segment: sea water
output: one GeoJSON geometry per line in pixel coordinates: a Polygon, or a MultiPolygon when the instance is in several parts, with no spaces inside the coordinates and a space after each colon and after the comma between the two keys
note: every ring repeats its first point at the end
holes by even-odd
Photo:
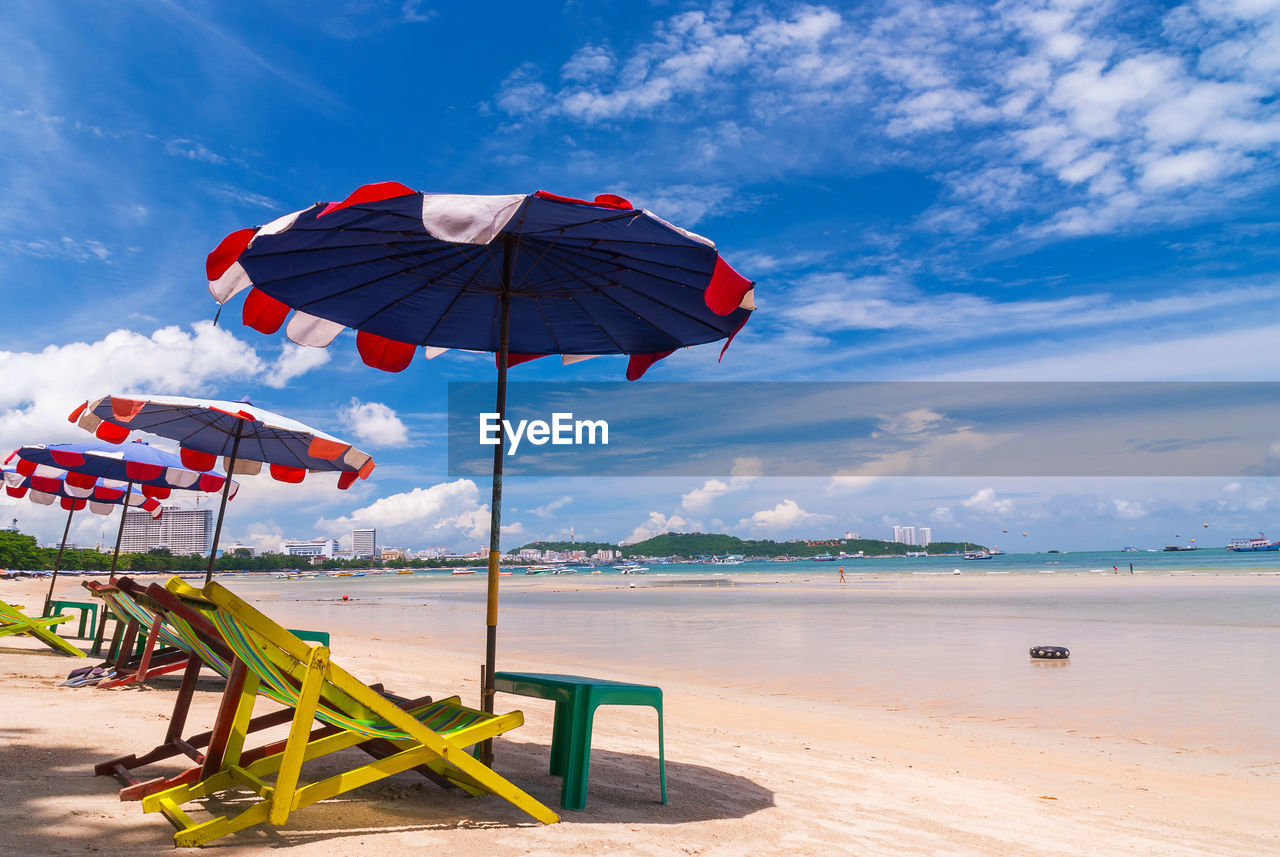
{"type": "MultiPolygon", "coordinates": [[[[1256,556],[1208,552],[1138,555],[1133,576],[1128,573],[1128,553],[1001,556],[967,563],[955,557],[845,561],[847,584],[837,583],[838,563],[749,563],[738,566],[652,566],[646,575],[504,576],[500,614],[500,664],[521,661],[547,669],[610,676],[610,670],[650,676],[655,683],[672,674],[731,690],[917,711],[942,719],[971,718],[1230,754],[1280,759],[1280,575],[1256,556]],[[1067,661],[1036,661],[1027,656],[1030,645],[1070,647],[1067,661]],[[1052,575],[1040,574],[1049,558],[1059,562],[1052,575]]],[[[226,583],[251,598],[274,601],[273,615],[338,632],[343,628],[458,651],[483,654],[484,575],[426,574],[288,581],[229,577],[226,583]]]]}

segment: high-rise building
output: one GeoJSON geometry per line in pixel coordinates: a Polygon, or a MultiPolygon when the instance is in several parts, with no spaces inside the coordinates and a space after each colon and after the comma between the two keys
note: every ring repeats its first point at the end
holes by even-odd
{"type": "Polygon", "coordinates": [[[164,506],[160,520],[153,519],[149,512],[132,509],[127,510],[121,541],[121,552],[145,553],[153,549],[163,547],[176,555],[207,554],[212,547],[213,529],[213,511],[208,509],[185,509],[173,506],[164,506]]]}
{"type": "Polygon", "coordinates": [[[913,526],[903,526],[903,537],[902,542],[908,545],[916,545],[916,528],[913,526]]]}
{"type": "Polygon", "coordinates": [[[919,538],[918,545],[922,547],[926,547],[932,542],[931,527],[921,527],[919,530],[919,538]]]}
{"type": "Polygon", "coordinates": [[[365,559],[372,559],[377,555],[376,546],[376,529],[357,529],[352,531],[352,553],[356,558],[365,559]]]}

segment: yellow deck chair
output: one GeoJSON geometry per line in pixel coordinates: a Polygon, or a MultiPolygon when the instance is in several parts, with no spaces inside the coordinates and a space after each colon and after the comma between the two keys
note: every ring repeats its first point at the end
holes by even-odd
{"type": "Polygon", "coordinates": [[[16,634],[28,634],[38,639],[59,652],[76,657],[86,657],[85,653],[56,634],[49,626],[72,621],[72,617],[64,615],[41,618],[34,618],[27,616],[11,605],[0,600],[0,637],[16,634]]]}
{"type": "Polygon", "coordinates": [[[457,696],[406,711],[330,661],[328,648],[307,644],[215,582],[198,591],[175,576],[165,588],[205,615],[216,627],[236,656],[199,782],[158,792],[143,799],[143,811],[163,813],[178,829],[174,836],[177,846],[200,845],[261,823],[285,825],[291,812],[411,768],[427,767],[471,795],[496,794],[545,824],[559,821],[557,814],[471,756],[466,749],[523,724],[521,712],[496,715],[461,706],[457,696]],[[283,751],[240,765],[246,727],[259,694],[290,705],[295,712],[283,751]],[[396,753],[304,785],[301,768],[307,761],[372,740],[383,739],[394,745],[396,753]],[[181,806],[237,788],[253,791],[260,798],[233,817],[218,816],[197,824],[181,806]],[[316,718],[340,729],[338,733],[310,741],[311,725],[316,718]]]}

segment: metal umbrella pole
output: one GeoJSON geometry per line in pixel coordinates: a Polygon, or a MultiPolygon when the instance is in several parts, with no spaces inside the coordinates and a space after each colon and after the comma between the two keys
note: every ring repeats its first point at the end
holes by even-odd
{"type": "Polygon", "coordinates": [[[242,434],[243,422],[238,420],[230,457],[227,463],[225,480],[221,498],[220,506],[208,562],[205,581],[206,585],[211,582],[213,575],[223,522],[235,465],[237,460],[238,449],[242,434]]]}
{"type": "Polygon", "coordinates": [[[51,603],[61,562],[66,545],[70,525],[75,509],[75,505],[73,500],[68,514],[64,532],[55,563],[48,593],[45,600],[42,615],[48,615],[50,602],[51,603]]]}
{"type": "Polygon", "coordinates": [[[132,494],[133,481],[129,480],[125,495],[125,502],[122,506],[121,520],[118,529],[117,537],[110,570],[109,583],[114,585],[115,581],[122,541],[123,530],[125,526],[129,506],[128,499],[132,494]]]}
{"type": "MultiPolygon", "coordinates": [[[[505,417],[510,317],[511,283],[515,242],[508,238],[503,264],[500,300],[499,347],[497,357],[497,377],[495,409],[498,415],[499,435],[494,451],[492,475],[490,546],[488,562],[486,618],[486,660],[482,674],[482,710],[491,714],[494,709],[494,673],[496,669],[496,646],[500,559],[501,513],[505,435],[505,417]]],[[[492,763],[492,740],[486,740],[480,744],[480,759],[487,765],[492,763]]]]}

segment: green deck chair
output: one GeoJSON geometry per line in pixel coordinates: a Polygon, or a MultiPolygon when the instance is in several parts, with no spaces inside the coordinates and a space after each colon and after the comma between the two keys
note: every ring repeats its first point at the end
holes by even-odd
{"type": "Polygon", "coordinates": [[[308,645],[215,582],[198,591],[175,576],[165,588],[209,619],[235,656],[200,781],[147,796],[143,800],[144,812],[161,812],[178,828],[174,842],[181,847],[199,845],[264,822],[282,826],[293,811],[398,773],[425,766],[469,794],[497,794],[544,824],[559,821],[557,814],[471,756],[466,749],[523,724],[521,712],[496,715],[461,706],[456,696],[406,711],[329,660],[328,647],[308,645]],[[242,764],[245,729],[259,693],[294,709],[289,736],[280,752],[242,764]],[[396,753],[304,785],[301,770],[307,761],[367,742],[377,738],[393,744],[396,753]],[[181,807],[190,801],[215,796],[234,788],[248,789],[260,797],[236,815],[195,822],[181,807]],[[310,730],[315,718],[339,730],[326,737],[312,740],[310,730]]]}
{"type": "Polygon", "coordinates": [[[72,617],[64,615],[40,618],[34,618],[27,616],[11,605],[0,600],[0,637],[17,634],[27,634],[38,639],[61,653],[77,657],[85,657],[85,653],[56,634],[49,626],[71,621],[72,617]]]}

